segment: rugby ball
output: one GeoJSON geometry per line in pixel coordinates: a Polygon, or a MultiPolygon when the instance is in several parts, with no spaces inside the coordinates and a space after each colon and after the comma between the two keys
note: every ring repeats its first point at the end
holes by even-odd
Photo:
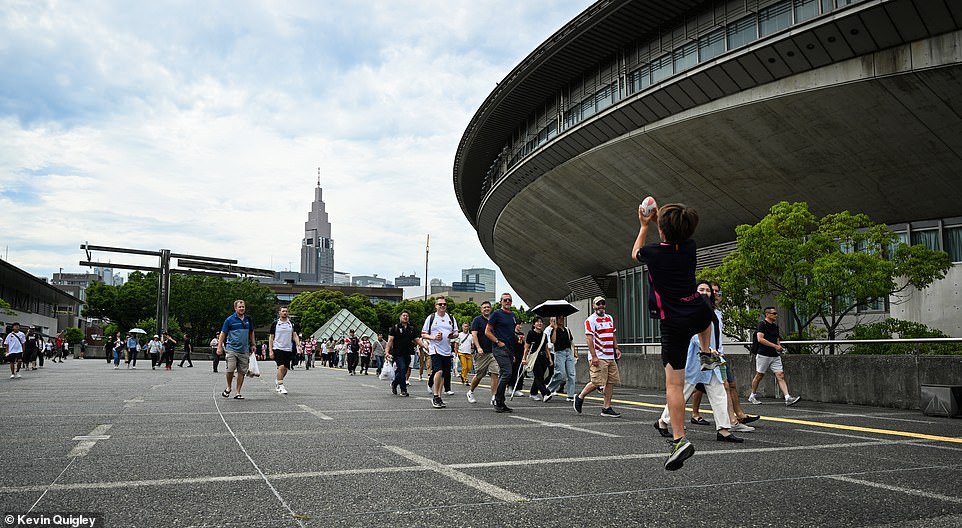
{"type": "Polygon", "coordinates": [[[640,206],[640,211],[644,217],[650,217],[657,208],[657,204],[655,200],[652,196],[647,196],[642,202],[640,206]]]}

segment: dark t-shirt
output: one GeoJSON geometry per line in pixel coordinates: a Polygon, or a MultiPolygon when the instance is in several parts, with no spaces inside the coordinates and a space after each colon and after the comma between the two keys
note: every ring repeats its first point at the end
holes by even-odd
{"type": "Polygon", "coordinates": [[[511,344],[511,350],[513,350],[516,356],[519,357],[523,354],[525,339],[525,335],[520,332],[514,332],[515,337],[511,344]]]}
{"type": "Polygon", "coordinates": [[[554,351],[561,351],[571,348],[571,338],[569,333],[570,331],[565,327],[560,327],[560,326],[552,331],[552,336],[555,340],[554,347],[554,351]]]}
{"type": "Polygon", "coordinates": [[[496,338],[506,344],[509,348],[512,342],[516,340],[514,331],[516,323],[516,319],[513,312],[498,309],[492,312],[487,324],[492,327],[492,332],[496,338]]]}
{"type": "Polygon", "coordinates": [[[360,349],[360,343],[359,339],[355,336],[356,337],[349,337],[348,339],[349,353],[358,353],[360,349]]]}
{"type": "Polygon", "coordinates": [[[415,340],[420,337],[420,332],[414,329],[412,325],[403,326],[399,323],[390,328],[389,335],[394,338],[392,343],[391,354],[395,356],[400,355],[412,356],[414,352],[415,340]]]}
{"type": "Polygon", "coordinates": [[[165,341],[163,344],[164,349],[166,353],[171,353],[175,350],[176,343],[175,343],[171,341],[165,341]]]}
{"type": "Polygon", "coordinates": [[[699,294],[696,289],[695,269],[697,261],[696,252],[697,246],[694,240],[689,239],[680,244],[659,243],[646,245],[639,249],[636,259],[648,266],[649,292],[649,313],[652,318],[660,320],[694,316],[704,311],[711,311],[707,299],[699,294]]]}
{"type": "Polygon", "coordinates": [[[534,330],[530,330],[527,335],[525,341],[530,345],[529,354],[537,352],[542,356],[547,357],[549,339],[543,332],[539,333],[534,330]],[[544,342],[539,351],[539,346],[541,343],[543,337],[544,338],[544,342]]]}
{"type": "Polygon", "coordinates": [[[478,341],[481,347],[481,350],[485,353],[490,353],[492,349],[493,343],[485,336],[485,329],[489,321],[482,315],[478,315],[473,319],[470,330],[471,332],[478,331],[478,341]]]}
{"type": "MultiPolygon", "coordinates": [[[[759,323],[756,329],[756,333],[761,332],[766,340],[777,344],[780,337],[779,325],[762,320],[759,323]]],[[[758,355],[770,357],[776,357],[780,354],[774,348],[766,345],[758,341],[758,355]]]]}

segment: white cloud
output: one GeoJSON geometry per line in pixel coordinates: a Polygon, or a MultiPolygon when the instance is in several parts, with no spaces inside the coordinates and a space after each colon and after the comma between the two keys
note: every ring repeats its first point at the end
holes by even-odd
{"type": "Polygon", "coordinates": [[[41,276],[61,268],[78,271],[79,242],[238,258],[242,265],[279,269],[298,268],[300,238],[313,195],[317,166],[333,228],[337,270],[388,277],[423,269],[424,237],[431,233],[431,276],[454,282],[462,267],[492,266],[456,202],[451,179],[453,157],[464,128],[487,94],[526,54],[591,2],[585,1],[546,3],[443,1],[212,3],[74,3],[8,2],[0,21],[0,138],[0,224],[11,262],[41,276]]]}

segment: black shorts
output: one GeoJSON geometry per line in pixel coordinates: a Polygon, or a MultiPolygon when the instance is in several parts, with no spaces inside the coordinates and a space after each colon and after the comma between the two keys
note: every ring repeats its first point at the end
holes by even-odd
{"type": "Polygon", "coordinates": [[[275,362],[278,367],[282,366],[286,367],[290,369],[295,356],[295,352],[274,349],[273,352],[275,362]]]}
{"type": "Polygon", "coordinates": [[[453,365],[453,356],[446,356],[439,354],[431,354],[431,366],[432,372],[444,372],[445,370],[450,371],[453,365]]]}
{"type": "Polygon", "coordinates": [[[676,370],[684,370],[686,365],[689,345],[692,337],[710,325],[712,320],[712,310],[706,305],[705,310],[691,317],[664,319],[660,321],[662,351],[661,352],[663,365],[669,365],[676,370]]]}

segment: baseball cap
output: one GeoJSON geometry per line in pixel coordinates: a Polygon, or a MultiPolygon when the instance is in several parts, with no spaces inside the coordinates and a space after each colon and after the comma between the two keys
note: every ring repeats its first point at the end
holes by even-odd
{"type": "Polygon", "coordinates": [[[605,297],[603,296],[597,296],[593,299],[592,303],[593,305],[596,304],[601,301],[606,301],[605,297]]]}
{"type": "Polygon", "coordinates": [[[159,335],[156,334],[152,336],[155,338],[159,338],[159,335]]]}

